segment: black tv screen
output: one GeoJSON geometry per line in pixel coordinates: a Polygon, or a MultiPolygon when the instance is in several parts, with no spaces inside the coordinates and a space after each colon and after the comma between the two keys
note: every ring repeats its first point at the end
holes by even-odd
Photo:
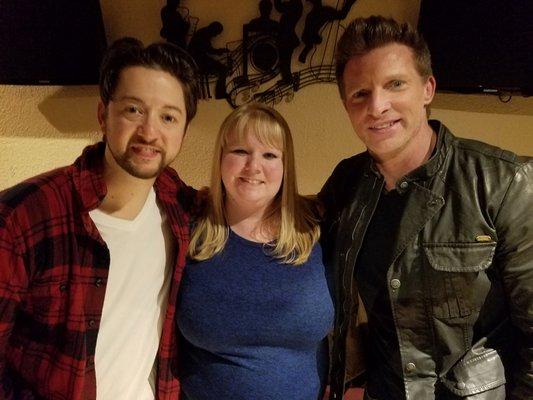
{"type": "Polygon", "coordinates": [[[469,93],[479,92],[498,93],[509,92],[529,95],[533,94],[533,0],[422,0],[419,21],[419,29],[428,43],[432,55],[433,71],[437,80],[437,87],[441,90],[469,93]]]}
{"type": "Polygon", "coordinates": [[[96,84],[98,80],[98,71],[102,55],[106,47],[106,39],[99,1],[95,0],[0,0],[0,84],[48,84],[67,85],[96,84]]]}

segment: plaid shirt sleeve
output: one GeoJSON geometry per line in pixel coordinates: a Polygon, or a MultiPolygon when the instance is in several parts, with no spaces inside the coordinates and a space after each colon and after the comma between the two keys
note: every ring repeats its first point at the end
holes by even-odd
{"type": "Polygon", "coordinates": [[[73,187],[73,166],[59,169],[30,179],[0,193],[0,399],[28,400],[47,399],[61,399],[78,400],[95,398],[94,352],[105,288],[106,261],[105,247],[87,227],[85,220],[89,216],[80,205],[78,193],[73,187]]]}
{"type": "Polygon", "coordinates": [[[21,255],[13,235],[16,227],[9,226],[6,216],[6,205],[0,203],[0,318],[0,399],[10,399],[15,398],[13,392],[13,382],[11,382],[6,366],[6,358],[10,336],[14,325],[17,308],[27,287],[28,279],[22,255],[21,255]]]}

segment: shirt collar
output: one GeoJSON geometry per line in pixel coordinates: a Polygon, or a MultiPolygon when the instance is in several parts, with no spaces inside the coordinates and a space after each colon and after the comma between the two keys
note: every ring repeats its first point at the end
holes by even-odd
{"type": "Polygon", "coordinates": [[[73,180],[79,194],[82,206],[85,211],[89,211],[98,207],[106,195],[107,189],[103,178],[105,143],[101,142],[93,145],[87,146],[83,151],[74,164],[73,180]]]}

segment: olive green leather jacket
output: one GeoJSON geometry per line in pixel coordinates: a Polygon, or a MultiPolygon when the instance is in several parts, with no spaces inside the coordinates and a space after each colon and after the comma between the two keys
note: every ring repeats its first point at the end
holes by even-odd
{"type": "MultiPolygon", "coordinates": [[[[456,138],[439,121],[429,121],[437,136],[436,151],[426,163],[397,182],[397,191],[410,192],[387,277],[392,311],[402,360],[406,399],[533,399],[533,164],[531,160],[480,142],[456,138]]],[[[354,279],[354,266],[364,235],[385,183],[366,152],[340,162],[319,195],[325,206],[325,223],[322,231],[326,261],[335,273],[336,318],[333,338],[330,399],[342,399],[344,390],[357,378],[363,377],[365,325],[354,279]]]]}

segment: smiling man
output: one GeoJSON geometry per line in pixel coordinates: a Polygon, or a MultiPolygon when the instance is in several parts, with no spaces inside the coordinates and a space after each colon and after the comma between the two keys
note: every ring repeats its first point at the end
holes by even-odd
{"type": "Polygon", "coordinates": [[[124,38],[114,43],[108,50],[101,68],[98,120],[103,133],[103,142],[87,147],[75,163],[30,179],[0,193],[0,399],[177,399],[180,384],[173,373],[177,353],[174,317],[177,292],[189,239],[189,214],[195,211],[196,193],[184,184],[174,170],[168,167],[178,154],[188,125],[196,112],[198,89],[194,64],[186,53],[171,44],[153,44],[145,48],[136,39],[124,38]]]}
{"type": "Polygon", "coordinates": [[[342,100],[355,132],[367,147],[367,151],[340,162],[319,195],[325,206],[325,221],[323,229],[325,256],[336,275],[336,318],[332,356],[331,399],[342,399],[346,388],[366,381],[365,399],[533,399],[533,250],[533,164],[531,160],[480,142],[456,138],[440,121],[427,121],[428,109],[435,92],[436,82],[432,74],[429,50],[420,35],[408,25],[376,16],[353,20],[338,43],[336,72],[342,100]],[[360,354],[366,354],[366,374],[362,373],[360,354]],[[364,307],[369,325],[357,318],[364,307]]]}

